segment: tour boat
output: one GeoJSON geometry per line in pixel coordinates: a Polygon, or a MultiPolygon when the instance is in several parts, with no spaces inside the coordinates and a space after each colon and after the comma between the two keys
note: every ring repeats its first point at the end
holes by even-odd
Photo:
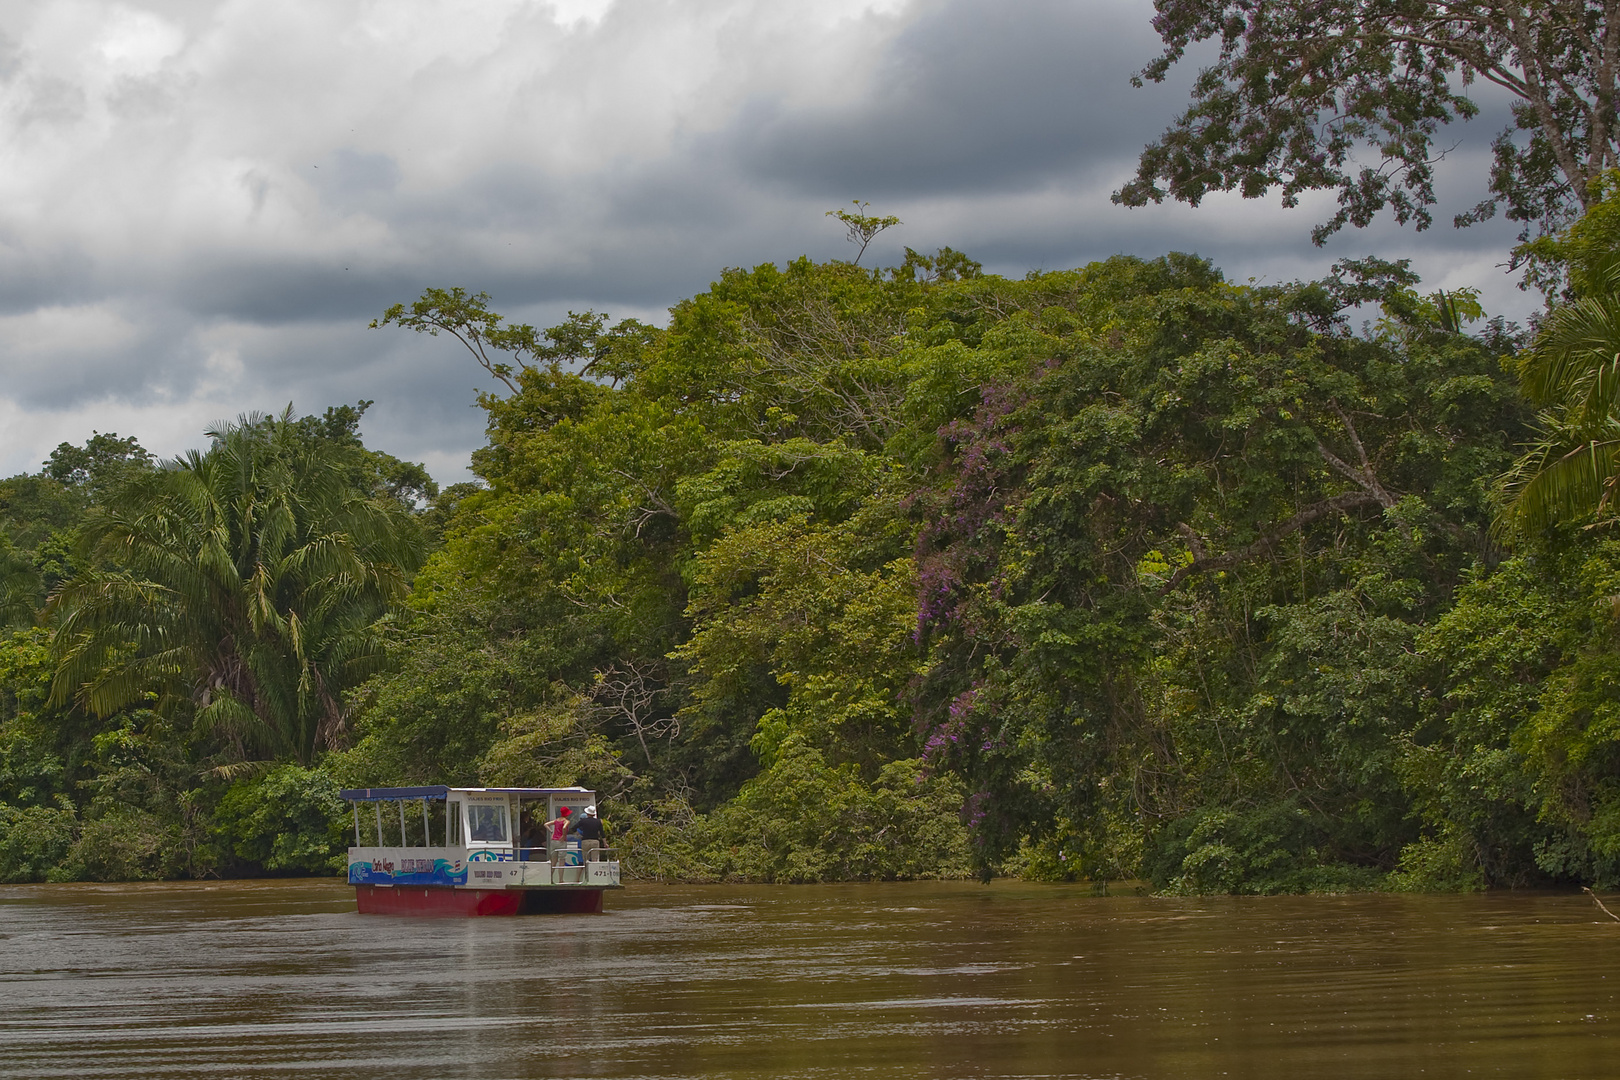
{"type": "Polygon", "coordinates": [[[594,792],[581,788],[460,788],[424,786],[418,787],[351,789],[340,793],[354,808],[355,844],[348,852],[348,881],[355,886],[359,913],[409,915],[512,915],[545,912],[600,913],[605,890],[621,888],[617,853],[603,846],[581,853],[577,839],[549,855],[543,825],[568,812],[575,821],[596,803],[594,792]],[[362,846],[362,803],[373,805],[376,846],[362,846]],[[384,803],[394,803],[398,813],[384,813],[384,803]]]}

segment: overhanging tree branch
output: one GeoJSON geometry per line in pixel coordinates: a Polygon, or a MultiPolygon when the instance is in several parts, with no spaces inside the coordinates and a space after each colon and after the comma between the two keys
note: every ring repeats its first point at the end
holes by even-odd
{"type": "Polygon", "coordinates": [[[1318,244],[1348,223],[1363,227],[1384,210],[1426,229],[1436,200],[1433,145],[1438,128],[1479,114],[1467,88],[1477,78],[1505,89],[1517,99],[1513,124],[1497,139],[1490,179],[1491,197],[1455,220],[1463,226],[1499,212],[1541,232],[1555,231],[1588,206],[1592,181],[1620,158],[1615,113],[1620,91],[1620,44],[1615,27],[1620,1],[1499,0],[1460,4],[1394,0],[1156,0],[1156,26],[1166,50],[1133,81],[1162,81],[1195,42],[1218,41],[1219,58],[1198,76],[1188,108],[1141,156],[1137,176],[1114,194],[1126,206],[1173,199],[1195,205],[1212,192],[1234,190],[1251,199],[1279,190],[1286,207],[1310,190],[1336,190],[1340,208],[1312,234],[1318,244]]]}

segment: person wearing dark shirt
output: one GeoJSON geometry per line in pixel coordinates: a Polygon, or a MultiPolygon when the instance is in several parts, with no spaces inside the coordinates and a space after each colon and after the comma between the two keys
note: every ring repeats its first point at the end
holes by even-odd
{"type": "Polygon", "coordinates": [[[592,805],[586,807],[580,819],[575,823],[574,830],[581,838],[581,853],[582,861],[587,863],[591,861],[591,852],[600,849],[604,834],[603,825],[598,816],[596,807],[592,805]]]}

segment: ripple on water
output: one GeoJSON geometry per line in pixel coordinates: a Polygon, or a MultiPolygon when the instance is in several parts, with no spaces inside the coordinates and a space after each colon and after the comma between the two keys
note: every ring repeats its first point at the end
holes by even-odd
{"type": "Polygon", "coordinates": [[[1584,896],[1542,894],[1467,897],[1197,898],[1094,897],[1077,888],[935,883],[833,887],[634,887],[610,897],[607,915],[478,920],[414,920],[356,916],[347,887],[308,881],[142,886],[49,886],[0,888],[0,1026],[7,1077],[614,1077],[618,1078],[919,1076],[993,1078],[1510,1076],[1529,1079],[1611,1075],[1619,1013],[1609,978],[1620,950],[1620,924],[1595,920],[1584,896]]]}

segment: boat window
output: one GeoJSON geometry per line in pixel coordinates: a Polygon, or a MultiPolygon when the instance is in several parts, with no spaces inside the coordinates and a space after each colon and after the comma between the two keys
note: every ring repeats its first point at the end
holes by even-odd
{"type": "Polygon", "coordinates": [[[507,838],[507,807],[503,805],[492,805],[470,804],[465,807],[472,842],[491,843],[504,843],[507,838]]]}

